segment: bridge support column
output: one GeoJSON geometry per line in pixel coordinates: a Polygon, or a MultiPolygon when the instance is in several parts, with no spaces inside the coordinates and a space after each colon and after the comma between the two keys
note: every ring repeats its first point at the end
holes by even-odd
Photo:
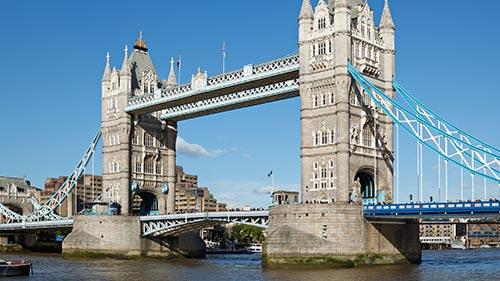
{"type": "Polygon", "coordinates": [[[285,267],[293,265],[308,266],[345,267],[351,267],[359,265],[386,264],[398,264],[421,263],[421,253],[418,222],[414,220],[369,221],[364,218],[361,205],[338,204],[303,204],[301,205],[283,205],[272,207],[269,212],[269,226],[263,248],[262,263],[264,267],[285,267]]]}
{"type": "Polygon", "coordinates": [[[62,246],[63,255],[71,256],[92,257],[110,256],[121,257],[147,256],[152,257],[169,257],[184,256],[198,258],[204,257],[205,251],[205,246],[203,242],[195,232],[187,233],[179,236],[166,239],[147,239],[142,236],[140,217],[136,216],[76,216],[74,220],[73,230],[64,240],[62,246]]]}
{"type": "Polygon", "coordinates": [[[177,128],[177,121],[168,121],[167,124],[167,183],[168,187],[167,204],[167,213],[171,214],[175,212],[175,200],[176,186],[175,188],[176,176],[175,172],[176,166],[176,150],[177,128]]]}

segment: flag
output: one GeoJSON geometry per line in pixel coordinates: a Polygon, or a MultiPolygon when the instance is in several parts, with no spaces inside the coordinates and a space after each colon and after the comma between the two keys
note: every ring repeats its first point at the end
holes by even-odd
{"type": "Polygon", "coordinates": [[[275,170],[271,170],[268,174],[268,177],[271,177],[273,175],[274,171],[275,170]]]}
{"type": "Polygon", "coordinates": [[[178,68],[182,67],[181,66],[181,57],[179,54],[179,57],[176,62],[177,69],[178,68]]]}

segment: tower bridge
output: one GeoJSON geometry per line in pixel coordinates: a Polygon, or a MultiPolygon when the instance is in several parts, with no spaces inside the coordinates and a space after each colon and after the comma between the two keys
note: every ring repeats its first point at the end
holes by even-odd
{"type": "MultiPolygon", "coordinates": [[[[418,142],[421,151],[424,146],[440,157],[473,175],[500,184],[500,151],[465,132],[437,115],[395,81],[395,26],[387,0],[378,26],[368,2],[357,0],[319,0],[314,10],[310,0],[303,0],[299,16],[298,33],[298,54],[256,65],[247,65],[235,71],[210,77],[199,69],[188,84],[178,85],[172,60],[168,80],[159,79],[142,34],[137,38],[130,57],[126,46],[121,69],[112,68],[108,53],[102,80],[102,116],[101,129],[66,184],[48,202],[27,216],[15,215],[4,209],[3,214],[18,224],[1,225],[0,229],[45,226],[55,223],[73,227],[73,232],[64,240],[63,248],[68,252],[84,251],[127,254],[168,255],[172,250],[161,240],[178,236],[177,245],[193,230],[223,222],[248,223],[267,227],[263,265],[324,260],[326,256],[341,261],[352,261],[370,255],[377,258],[377,263],[418,263],[421,259],[417,217],[434,208],[430,205],[376,205],[380,203],[393,203],[399,184],[395,177],[399,172],[393,132],[402,128],[418,142]],[[301,204],[275,206],[262,213],[208,213],[175,215],[175,180],[177,123],[183,120],[288,98],[299,97],[301,106],[301,204]],[[119,206],[120,216],[78,216],[73,221],[58,217],[53,211],[69,194],[93,153],[102,134],[103,202],[119,206]],[[133,216],[132,201],[139,196],[143,202],[158,209],[159,216],[147,217],[133,216]]],[[[447,216],[459,203],[441,208],[437,215],[447,216]]],[[[482,206],[491,215],[498,215],[498,206],[482,206]]]]}

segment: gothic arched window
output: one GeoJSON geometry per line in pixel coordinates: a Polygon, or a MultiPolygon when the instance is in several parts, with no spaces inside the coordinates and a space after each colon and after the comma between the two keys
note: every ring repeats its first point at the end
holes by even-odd
{"type": "Polygon", "coordinates": [[[373,137],[372,132],[369,127],[368,124],[364,124],[366,125],[363,128],[362,134],[363,144],[364,146],[371,147],[373,146],[373,137]]]}
{"type": "Polygon", "coordinates": [[[144,136],[144,145],[147,147],[154,147],[154,138],[151,133],[146,132],[144,136]]]}

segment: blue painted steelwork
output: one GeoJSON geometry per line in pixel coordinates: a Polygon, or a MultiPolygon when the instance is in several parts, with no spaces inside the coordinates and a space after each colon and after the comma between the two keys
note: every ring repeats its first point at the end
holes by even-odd
{"type": "Polygon", "coordinates": [[[366,94],[370,96],[371,100],[397,124],[408,132],[415,139],[436,153],[439,154],[449,161],[457,165],[474,174],[493,181],[500,184],[500,172],[497,168],[500,164],[500,156],[495,153],[498,149],[492,150],[482,145],[473,144],[468,140],[467,135],[456,136],[455,132],[432,121],[434,115],[424,110],[418,102],[416,107],[411,105],[409,96],[404,97],[410,105],[410,110],[397,103],[374,85],[351,65],[348,65],[349,72],[366,94]]]}
{"type": "Polygon", "coordinates": [[[482,215],[500,215],[500,201],[484,201],[482,202],[444,202],[422,203],[408,203],[398,204],[376,205],[364,205],[363,210],[365,217],[397,216],[407,217],[410,216],[445,216],[462,215],[466,216],[483,214],[482,215]]]}

